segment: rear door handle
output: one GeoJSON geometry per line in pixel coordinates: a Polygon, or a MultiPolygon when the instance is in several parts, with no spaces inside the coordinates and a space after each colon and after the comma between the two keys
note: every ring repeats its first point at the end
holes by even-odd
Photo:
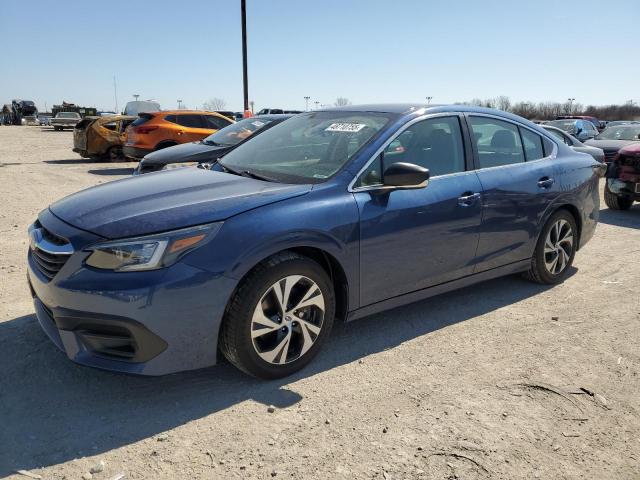
{"type": "Polygon", "coordinates": [[[473,205],[476,201],[480,199],[480,193],[477,193],[465,192],[462,196],[458,198],[458,205],[463,207],[467,207],[473,205]]]}
{"type": "Polygon", "coordinates": [[[537,183],[538,187],[544,189],[550,188],[554,183],[554,179],[552,178],[546,177],[542,177],[537,183]]]}

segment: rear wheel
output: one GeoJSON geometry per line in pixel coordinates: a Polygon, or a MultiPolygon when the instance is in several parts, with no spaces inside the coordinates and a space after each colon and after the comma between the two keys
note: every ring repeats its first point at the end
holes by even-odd
{"type": "Polygon", "coordinates": [[[572,214],[566,210],[558,210],[546,223],[538,240],[534,254],[531,260],[530,268],[525,274],[526,278],[535,282],[545,284],[555,284],[563,281],[566,277],[575,255],[578,239],[576,223],[572,214]]]}
{"type": "Polygon", "coordinates": [[[123,160],[123,156],[121,148],[117,146],[113,146],[109,148],[107,152],[106,157],[110,162],[119,162],[123,160]]]}
{"type": "Polygon", "coordinates": [[[606,205],[611,209],[616,210],[627,210],[631,207],[633,203],[633,199],[626,197],[620,196],[610,191],[608,185],[605,185],[604,197],[606,205]]]}
{"type": "Polygon", "coordinates": [[[220,334],[220,348],[227,359],[245,373],[264,379],[272,379],[284,377],[301,369],[313,359],[331,331],[335,312],[335,300],[332,283],[323,268],[311,259],[291,252],[284,252],[273,257],[257,266],[243,281],[230,303],[220,334]]]}

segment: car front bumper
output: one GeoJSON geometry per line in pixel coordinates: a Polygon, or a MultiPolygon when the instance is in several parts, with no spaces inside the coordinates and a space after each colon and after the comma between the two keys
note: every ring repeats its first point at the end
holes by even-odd
{"type": "MultiPolygon", "coordinates": [[[[144,272],[117,273],[100,271],[84,266],[83,261],[89,253],[77,250],[51,280],[42,272],[31,249],[28,254],[28,279],[38,321],[49,338],[73,361],[84,365],[122,372],[145,375],[160,375],[211,366],[216,363],[218,332],[228,300],[238,281],[220,274],[205,271],[181,261],[166,269],[144,272]]],[[[39,220],[44,227],[58,235],[77,240],[86,233],[77,231],[69,234],[74,228],[57,219],[51,213],[43,213],[39,220]]]]}

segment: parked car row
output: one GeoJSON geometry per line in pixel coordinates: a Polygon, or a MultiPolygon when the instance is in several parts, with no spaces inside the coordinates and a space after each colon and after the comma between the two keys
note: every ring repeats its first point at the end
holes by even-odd
{"type": "Polygon", "coordinates": [[[144,156],[134,171],[134,175],[148,173],[170,168],[208,164],[216,161],[236,146],[250,137],[259,133],[291,117],[291,115],[263,115],[263,116],[244,119],[223,128],[202,140],[183,144],[153,152],[144,156]]]}

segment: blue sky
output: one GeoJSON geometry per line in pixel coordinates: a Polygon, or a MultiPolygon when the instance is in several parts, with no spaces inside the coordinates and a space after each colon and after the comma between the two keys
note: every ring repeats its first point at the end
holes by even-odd
{"type": "MultiPolygon", "coordinates": [[[[304,95],[312,96],[311,103],[332,104],[339,95],[357,103],[405,101],[420,102],[431,95],[435,104],[506,95],[513,101],[565,101],[569,96],[584,104],[622,103],[632,99],[640,104],[640,42],[637,37],[640,14],[639,0],[581,1],[461,0],[248,0],[249,79],[250,96],[257,109],[264,107],[304,108],[304,95]]],[[[106,110],[114,109],[113,75],[117,80],[119,108],[135,94],[159,100],[163,108],[175,108],[179,98],[189,107],[198,108],[210,97],[224,98],[230,110],[242,109],[240,0],[165,1],[0,0],[0,23],[3,27],[3,44],[0,48],[0,104],[16,97],[35,100],[40,108],[65,100],[106,110]]]]}

